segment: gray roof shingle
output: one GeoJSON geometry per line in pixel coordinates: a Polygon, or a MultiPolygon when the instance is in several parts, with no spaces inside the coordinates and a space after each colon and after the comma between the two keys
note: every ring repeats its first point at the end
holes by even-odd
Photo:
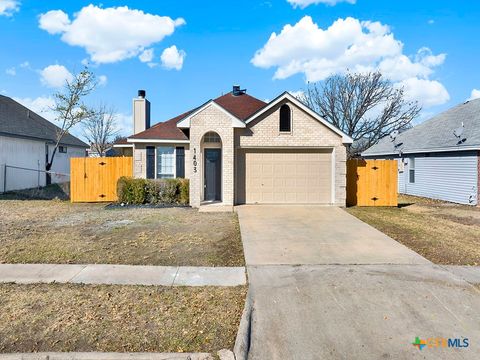
{"type": "Polygon", "coordinates": [[[397,154],[400,148],[403,153],[432,152],[439,150],[459,151],[463,150],[480,149],[480,99],[475,99],[456,106],[398,135],[394,143],[388,135],[361,154],[365,156],[376,155],[397,154]],[[459,139],[453,134],[454,130],[460,127],[462,122],[464,123],[464,129],[462,137],[465,141],[459,143],[459,139]]]}
{"type": "MultiPolygon", "coordinates": [[[[22,105],[14,100],[6,96],[0,95],[0,135],[13,136],[17,137],[30,138],[54,142],[56,138],[56,132],[60,129],[50,122],[22,105]]],[[[67,133],[61,141],[61,145],[67,145],[88,148],[88,145],[79,139],[67,133]]]]}

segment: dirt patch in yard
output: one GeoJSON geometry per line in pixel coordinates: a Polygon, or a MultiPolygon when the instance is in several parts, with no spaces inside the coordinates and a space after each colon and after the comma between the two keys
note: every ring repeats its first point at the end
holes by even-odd
{"type": "Polygon", "coordinates": [[[102,204],[78,204],[57,200],[46,201],[38,200],[0,200],[0,263],[93,263],[149,265],[230,266],[244,266],[243,252],[237,216],[233,213],[202,213],[190,208],[110,208],[102,204]]]}
{"type": "Polygon", "coordinates": [[[0,352],[44,352],[49,351],[68,352],[72,351],[137,352],[215,352],[223,348],[232,349],[244,304],[246,293],[246,287],[162,287],[66,285],[55,284],[25,285],[3,284],[0,288],[0,303],[2,307],[0,314],[0,352]]]}
{"type": "Polygon", "coordinates": [[[375,207],[357,207],[347,208],[348,212],[376,228],[435,263],[440,264],[467,265],[480,265],[480,210],[475,207],[410,196],[399,196],[399,208],[375,207]]]}

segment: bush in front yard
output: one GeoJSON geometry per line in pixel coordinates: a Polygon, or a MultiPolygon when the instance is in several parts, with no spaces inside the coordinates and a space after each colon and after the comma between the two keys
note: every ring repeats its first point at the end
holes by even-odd
{"type": "Polygon", "coordinates": [[[187,205],[189,202],[189,183],[187,179],[136,179],[128,177],[121,177],[117,183],[117,189],[118,201],[122,203],[139,205],[142,204],[176,204],[187,205]]]}

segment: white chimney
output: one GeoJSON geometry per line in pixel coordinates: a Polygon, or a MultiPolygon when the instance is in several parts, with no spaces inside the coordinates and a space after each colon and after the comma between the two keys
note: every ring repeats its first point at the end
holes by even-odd
{"type": "Polygon", "coordinates": [[[138,90],[138,97],[133,99],[133,124],[134,134],[142,132],[150,127],[150,102],[146,98],[146,90],[138,90]]]}

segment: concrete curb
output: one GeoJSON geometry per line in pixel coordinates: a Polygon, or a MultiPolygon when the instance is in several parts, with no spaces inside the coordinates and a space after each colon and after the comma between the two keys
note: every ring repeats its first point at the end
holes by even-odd
{"type": "Polygon", "coordinates": [[[241,319],[235,342],[233,351],[235,356],[235,360],[247,360],[250,347],[251,325],[252,316],[253,308],[253,302],[251,292],[252,291],[248,290],[244,308],[241,319]]]}
{"type": "Polygon", "coordinates": [[[212,355],[207,353],[126,353],[104,352],[45,352],[41,353],[27,353],[5,354],[0,354],[0,360],[213,360],[212,355]]]}
{"type": "Polygon", "coordinates": [[[22,284],[45,283],[66,283],[89,284],[124,285],[169,286],[237,286],[246,284],[245,267],[216,267],[162,266],[122,265],[98,264],[72,265],[68,264],[0,264],[0,283],[18,283],[22,284]]]}

